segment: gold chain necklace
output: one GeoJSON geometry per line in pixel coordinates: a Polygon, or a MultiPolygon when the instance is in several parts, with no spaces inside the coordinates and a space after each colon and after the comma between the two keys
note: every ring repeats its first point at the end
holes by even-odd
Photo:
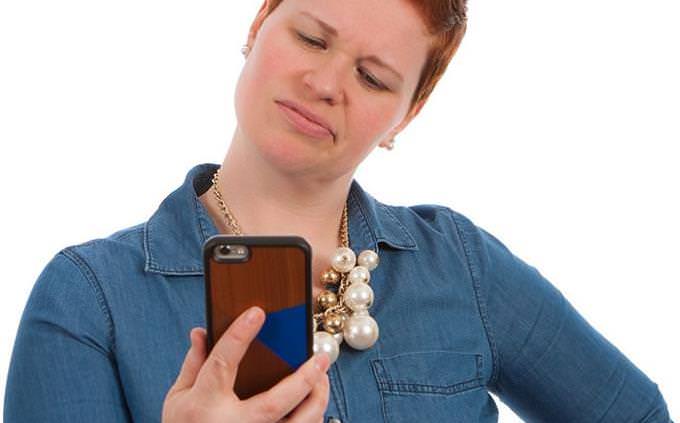
{"type": "MultiPolygon", "coordinates": [[[[340,245],[331,258],[331,267],[322,273],[320,278],[326,289],[317,296],[316,303],[320,311],[313,314],[314,354],[325,352],[329,354],[332,363],[338,358],[340,345],[344,341],[355,349],[363,350],[371,347],[376,341],[379,335],[379,328],[375,320],[369,315],[368,310],[373,304],[374,297],[373,290],[369,285],[370,271],[376,268],[379,263],[378,254],[371,250],[363,250],[357,258],[349,246],[348,221],[348,209],[345,203],[338,235],[340,245]]],[[[224,217],[225,223],[236,236],[243,235],[241,227],[221,195],[218,184],[221,167],[214,173],[212,180],[212,189],[224,217]]]]}

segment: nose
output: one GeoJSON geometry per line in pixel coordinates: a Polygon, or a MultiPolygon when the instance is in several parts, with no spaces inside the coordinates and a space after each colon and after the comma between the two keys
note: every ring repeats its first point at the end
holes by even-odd
{"type": "Polygon", "coordinates": [[[309,70],[304,73],[303,82],[308,95],[315,100],[321,100],[326,102],[330,105],[335,105],[342,101],[343,93],[341,78],[341,64],[328,57],[325,61],[315,63],[309,70]]]}

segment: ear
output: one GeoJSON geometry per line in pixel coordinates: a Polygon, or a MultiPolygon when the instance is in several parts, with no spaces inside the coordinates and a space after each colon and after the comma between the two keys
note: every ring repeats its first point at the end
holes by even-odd
{"type": "Polygon", "coordinates": [[[402,120],[388,135],[384,141],[380,143],[380,147],[387,147],[387,143],[392,139],[408,125],[415,116],[417,116],[420,111],[425,104],[425,100],[420,100],[409,112],[402,120]]]}
{"type": "Polygon", "coordinates": [[[269,0],[264,0],[250,28],[247,43],[248,46],[252,49],[256,36],[262,24],[267,16],[267,12],[269,8],[269,0]]]}

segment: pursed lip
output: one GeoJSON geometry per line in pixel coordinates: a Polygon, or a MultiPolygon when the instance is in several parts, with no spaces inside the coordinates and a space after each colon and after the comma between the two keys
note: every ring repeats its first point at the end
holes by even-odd
{"type": "Polygon", "coordinates": [[[335,132],[329,123],[320,116],[315,114],[308,109],[301,105],[292,101],[288,100],[276,100],[275,102],[294,110],[303,116],[307,119],[328,130],[332,136],[334,141],[335,141],[336,136],[335,132]]]}

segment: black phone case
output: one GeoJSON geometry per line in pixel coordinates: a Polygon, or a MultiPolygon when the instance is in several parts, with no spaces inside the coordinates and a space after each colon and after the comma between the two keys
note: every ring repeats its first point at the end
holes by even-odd
{"type": "Polygon", "coordinates": [[[217,235],[206,240],[203,247],[206,303],[206,316],[209,352],[233,321],[244,311],[254,305],[261,307],[267,315],[263,326],[240,362],[234,389],[239,398],[244,399],[270,388],[286,376],[294,372],[312,353],[312,319],[313,305],[311,299],[311,248],[304,238],[293,236],[239,236],[217,235]],[[242,245],[248,247],[248,259],[237,261],[218,261],[213,252],[222,245],[242,245]]]}

